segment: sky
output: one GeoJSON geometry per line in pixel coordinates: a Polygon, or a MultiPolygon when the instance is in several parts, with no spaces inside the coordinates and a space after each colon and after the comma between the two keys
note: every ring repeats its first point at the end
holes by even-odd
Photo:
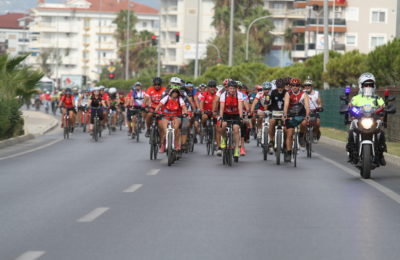
{"type": "MultiPolygon", "coordinates": [[[[11,12],[25,12],[29,9],[35,7],[37,3],[37,0],[0,0],[0,13],[11,12]]],[[[133,1],[147,5],[155,8],[159,8],[160,2],[160,0],[133,0],[133,1]]],[[[65,0],[46,0],[46,2],[55,2],[53,3],[62,2],[60,3],[67,1],[65,0]]]]}

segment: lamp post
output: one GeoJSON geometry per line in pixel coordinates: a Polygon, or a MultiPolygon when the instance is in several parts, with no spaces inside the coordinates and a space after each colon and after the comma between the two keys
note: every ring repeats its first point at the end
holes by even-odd
{"type": "MultiPolygon", "coordinates": [[[[323,70],[325,74],[327,71],[327,64],[329,61],[329,52],[328,25],[328,0],[324,0],[324,51],[323,70]]],[[[329,89],[329,84],[326,82],[324,82],[324,89],[329,89]]]]}
{"type": "Polygon", "coordinates": [[[200,19],[200,1],[202,0],[197,0],[197,13],[196,36],[196,49],[195,62],[194,75],[194,79],[197,79],[199,72],[199,37],[200,19]]]}
{"type": "Polygon", "coordinates": [[[126,39],[127,44],[125,50],[125,80],[128,80],[129,68],[129,47],[130,31],[130,10],[132,6],[132,5],[129,1],[128,4],[127,26],[126,39]]]}
{"type": "Polygon", "coordinates": [[[231,66],[233,65],[233,46],[234,36],[233,32],[234,26],[234,0],[231,0],[230,20],[230,31],[229,48],[229,54],[228,65],[231,66]]]}

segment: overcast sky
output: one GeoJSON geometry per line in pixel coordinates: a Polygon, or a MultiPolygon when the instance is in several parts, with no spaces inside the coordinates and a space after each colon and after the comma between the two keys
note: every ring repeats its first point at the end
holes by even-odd
{"type": "MultiPolygon", "coordinates": [[[[0,0],[0,13],[11,12],[25,12],[30,8],[35,7],[37,3],[37,0],[0,0]]],[[[148,5],[157,8],[159,8],[160,0],[133,0],[136,2],[148,5]]],[[[67,0],[46,0],[46,2],[64,2],[67,0]]]]}

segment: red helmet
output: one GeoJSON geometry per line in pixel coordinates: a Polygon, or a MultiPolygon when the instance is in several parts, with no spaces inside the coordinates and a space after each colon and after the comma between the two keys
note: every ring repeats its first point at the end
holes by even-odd
{"type": "Polygon", "coordinates": [[[225,87],[229,85],[228,84],[232,79],[227,78],[227,80],[226,78],[223,82],[223,84],[225,87]]]}
{"type": "Polygon", "coordinates": [[[301,80],[298,78],[291,78],[290,83],[290,85],[301,85],[301,80]]]}

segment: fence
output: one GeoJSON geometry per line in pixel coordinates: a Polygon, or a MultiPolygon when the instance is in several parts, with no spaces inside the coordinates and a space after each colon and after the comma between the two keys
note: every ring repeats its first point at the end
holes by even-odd
{"type": "MultiPolygon", "coordinates": [[[[339,113],[342,102],[339,97],[344,94],[344,88],[334,88],[336,89],[320,90],[321,97],[324,109],[324,112],[320,114],[321,116],[321,126],[326,127],[334,128],[342,130],[347,130],[349,126],[344,124],[344,116],[339,113]]],[[[390,94],[391,95],[396,97],[395,105],[399,112],[395,114],[388,115],[388,127],[385,131],[389,141],[395,141],[400,142],[400,87],[395,87],[393,88],[389,88],[390,94]]],[[[386,88],[380,88],[377,92],[378,95],[382,97],[384,96],[384,92],[386,88]]],[[[358,89],[352,89],[351,92],[350,97],[358,93],[358,89]]]]}

